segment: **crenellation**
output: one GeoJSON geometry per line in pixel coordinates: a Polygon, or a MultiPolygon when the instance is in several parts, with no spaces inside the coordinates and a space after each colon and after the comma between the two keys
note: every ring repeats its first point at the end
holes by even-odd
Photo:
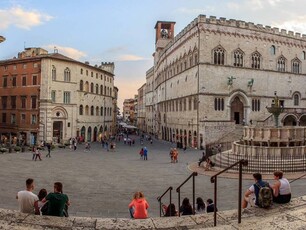
{"type": "Polygon", "coordinates": [[[246,25],[245,21],[239,20],[237,22],[237,27],[245,28],[245,23],[246,25]]]}
{"type": "Polygon", "coordinates": [[[257,23],[256,28],[262,30],[264,28],[262,24],[258,24],[257,23]]]}
{"type": "Polygon", "coordinates": [[[301,33],[296,32],[295,35],[296,38],[301,38],[301,33]]]}
{"type": "Polygon", "coordinates": [[[288,35],[292,37],[294,36],[294,32],[292,31],[288,31],[288,35]]]}
{"type": "Polygon", "coordinates": [[[279,34],[279,28],[275,27],[272,28],[274,29],[272,29],[275,34],[279,34]]]}
{"type": "Polygon", "coordinates": [[[287,31],[285,29],[281,29],[281,35],[287,35],[287,31]]]}
{"type": "Polygon", "coordinates": [[[248,22],[247,24],[247,28],[253,30],[251,29],[255,29],[255,24],[252,22],[248,22]]]}
{"type": "Polygon", "coordinates": [[[199,15],[197,19],[199,20],[197,20],[199,24],[200,23],[204,23],[207,22],[206,17],[206,15],[199,15]]]}
{"type": "Polygon", "coordinates": [[[217,22],[216,16],[210,16],[209,21],[211,24],[216,24],[217,22]]]}
{"type": "Polygon", "coordinates": [[[236,20],[234,19],[229,19],[228,23],[229,23],[230,26],[236,26],[237,24],[236,25],[236,20]]]}
{"type": "Polygon", "coordinates": [[[305,41],[306,37],[306,34],[302,34],[302,37],[305,41]]]}

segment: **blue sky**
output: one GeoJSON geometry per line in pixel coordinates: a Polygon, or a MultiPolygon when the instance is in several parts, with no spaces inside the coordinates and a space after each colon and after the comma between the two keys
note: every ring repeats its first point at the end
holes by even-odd
{"type": "Polygon", "coordinates": [[[115,84],[119,89],[119,107],[122,108],[123,99],[133,97],[139,87],[145,83],[145,73],[153,64],[153,57],[155,38],[154,26],[157,20],[176,21],[175,34],[179,33],[182,29],[200,14],[211,16],[222,17],[253,22],[259,24],[273,26],[306,34],[306,0],[301,0],[162,0],[0,0],[0,34],[8,40],[0,44],[0,59],[12,58],[25,47],[42,47],[53,53],[54,45],[63,54],[80,61],[89,61],[92,65],[111,60],[115,62],[115,84]]]}

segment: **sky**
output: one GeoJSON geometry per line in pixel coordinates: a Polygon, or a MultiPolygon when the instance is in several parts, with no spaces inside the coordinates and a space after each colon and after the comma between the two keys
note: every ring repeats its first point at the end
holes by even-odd
{"type": "Polygon", "coordinates": [[[179,32],[199,15],[222,17],[250,22],[276,27],[306,34],[306,0],[301,0],[0,0],[0,35],[5,37],[6,41],[0,44],[0,60],[12,58],[26,47],[42,47],[52,53],[55,46],[61,54],[82,62],[88,61],[92,65],[99,64],[103,62],[115,62],[115,84],[119,89],[118,105],[121,111],[123,100],[127,98],[133,98],[137,91],[145,82],[146,71],[153,66],[153,56],[155,45],[155,34],[154,27],[157,21],[175,21],[175,35],[179,32]]]}

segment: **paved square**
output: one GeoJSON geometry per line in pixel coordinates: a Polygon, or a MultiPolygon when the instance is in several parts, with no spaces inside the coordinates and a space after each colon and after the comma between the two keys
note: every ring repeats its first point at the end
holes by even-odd
{"type": "MultiPolygon", "coordinates": [[[[156,198],[164,192],[169,186],[173,186],[173,200],[177,207],[177,194],[175,190],[191,173],[187,167],[190,163],[198,160],[201,156],[201,150],[188,150],[184,153],[181,149],[179,155],[179,162],[175,164],[170,163],[169,152],[172,144],[154,140],[152,145],[148,142],[143,143],[148,149],[148,161],[141,160],[139,155],[140,145],[139,139],[136,137],[135,145],[129,146],[122,143],[117,143],[115,152],[107,151],[98,143],[92,143],[91,152],[84,152],[84,145],[78,145],[77,151],[72,151],[68,148],[64,149],[57,149],[51,152],[51,158],[45,158],[46,151],[42,151],[43,161],[32,161],[32,152],[0,154],[1,168],[0,166],[1,184],[0,191],[1,208],[18,209],[18,205],[15,197],[17,192],[25,188],[25,180],[30,177],[35,179],[35,194],[42,188],[46,188],[48,192],[52,190],[54,182],[59,181],[64,184],[64,192],[69,196],[71,203],[69,210],[70,215],[75,216],[110,217],[120,217],[129,218],[128,206],[134,192],[138,190],[143,191],[150,205],[149,212],[150,217],[159,216],[159,204],[156,198]]],[[[238,201],[238,180],[218,178],[218,206],[219,210],[237,209],[238,201]]],[[[200,175],[196,177],[196,197],[200,196],[205,199],[213,197],[213,187],[208,176],[200,175]]],[[[306,180],[298,180],[293,185],[293,198],[304,194],[306,180]]],[[[181,200],[186,196],[192,201],[191,180],[182,189],[181,200]]],[[[243,192],[252,182],[248,180],[243,182],[243,192]]],[[[168,203],[169,195],[162,202],[168,203]]]]}

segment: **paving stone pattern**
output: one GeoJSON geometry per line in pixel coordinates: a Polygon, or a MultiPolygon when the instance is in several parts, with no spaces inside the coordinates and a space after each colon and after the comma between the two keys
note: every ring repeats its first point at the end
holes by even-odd
{"type": "MultiPolygon", "coordinates": [[[[179,154],[179,162],[175,164],[170,163],[169,150],[172,145],[166,142],[154,140],[152,145],[148,142],[143,143],[148,149],[148,161],[141,160],[139,154],[141,146],[138,137],[134,137],[136,141],[135,145],[129,146],[122,143],[117,143],[115,152],[107,151],[98,143],[92,143],[91,152],[84,152],[84,145],[78,145],[77,152],[69,149],[57,149],[51,152],[51,158],[45,158],[46,151],[42,151],[43,155],[43,161],[32,161],[32,152],[0,154],[0,160],[2,167],[0,167],[1,183],[0,191],[1,208],[15,210],[19,209],[15,197],[17,192],[24,189],[26,179],[30,177],[34,178],[36,186],[34,192],[38,193],[41,188],[46,188],[48,192],[52,190],[54,182],[61,181],[64,186],[64,192],[69,196],[71,203],[69,210],[70,215],[76,217],[129,218],[128,206],[134,192],[138,190],[143,191],[150,205],[149,212],[150,217],[159,217],[159,204],[156,198],[164,192],[169,186],[173,186],[173,202],[178,206],[176,189],[191,173],[190,168],[202,155],[200,150],[187,149],[185,153],[180,149],[179,154]]],[[[238,199],[238,179],[220,178],[218,182],[218,207],[220,211],[224,210],[237,209],[238,199]]],[[[200,174],[196,179],[196,197],[200,196],[205,199],[213,197],[213,185],[210,181],[210,175],[200,174]]],[[[293,197],[298,197],[305,194],[305,188],[306,180],[298,180],[292,185],[293,197]]],[[[191,180],[182,188],[181,200],[186,196],[192,201],[191,180]]],[[[243,182],[243,191],[253,182],[245,178],[243,182]]],[[[162,202],[169,203],[168,195],[162,202]]]]}

